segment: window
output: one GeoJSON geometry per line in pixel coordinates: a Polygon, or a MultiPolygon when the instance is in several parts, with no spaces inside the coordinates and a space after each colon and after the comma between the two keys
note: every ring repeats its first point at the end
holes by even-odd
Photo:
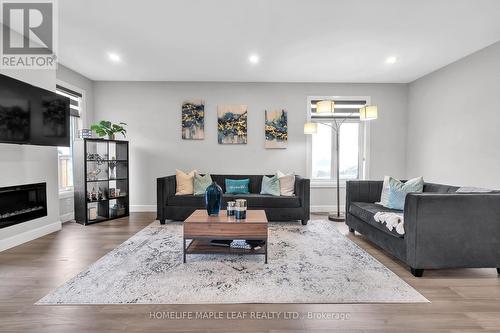
{"type": "Polygon", "coordinates": [[[311,136],[310,145],[310,153],[309,164],[310,176],[313,182],[320,183],[327,183],[336,181],[337,163],[337,137],[335,128],[339,125],[339,177],[341,181],[345,180],[363,178],[365,173],[364,166],[364,151],[365,153],[364,141],[365,125],[359,119],[359,109],[366,104],[366,100],[358,100],[341,98],[325,97],[309,98],[309,115],[312,122],[317,122],[317,132],[311,136]],[[315,112],[315,103],[323,99],[333,99],[335,102],[335,112],[332,114],[319,114],[315,112]]]}
{"type": "Polygon", "coordinates": [[[58,85],[56,87],[56,93],[70,98],[70,147],[58,147],[58,161],[59,183],[59,191],[67,191],[73,189],[73,178],[72,155],[73,142],[78,136],[78,132],[81,127],[81,122],[82,94],[73,91],[58,85]]]}

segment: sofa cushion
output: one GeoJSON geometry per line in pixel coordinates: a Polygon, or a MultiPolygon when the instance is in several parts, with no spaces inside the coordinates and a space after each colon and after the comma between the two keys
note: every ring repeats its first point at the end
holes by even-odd
{"type": "Polygon", "coordinates": [[[349,213],[380,230],[384,232],[392,235],[396,237],[402,238],[405,236],[399,234],[394,230],[390,230],[383,224],[375,221],[373,217],[377,212],[387,212],[404,213],[400,210],[390,209],[380,205],[372,203],[358,202],[352,202],[349,207],[349,213]]]}
{"type": "MultiPolygon", "coordinates": [[[[223,197],[222,209],[225,209],[228,201],[233,201],[236,199],[246,199],[248,208],[296,208],[300,207],[300,198],[296,196],[287,197],[255,194],[242,194],[234,195],[224,194],[223,197]]],[[[177,196],[168,197],[168,206],[181,206],[198,207],[200,208],[205,207],[205,199],[203,195],[185,195],[177,196]]]]}
{"type": "Polygon", "coordinates": [[[194,192],[194,186],[193,184],[194,180],[194,176],[197,172],[198,171],[194,170],[188,173],[186,173],[182,171],[177,169],[176,172],[176,195],[192,195],[194,192]]]}
{"type": "Polygon", "coordinates": [[[277,174],[277,175],[279,179],[280,189],[280,194],[283,196],[292,196],[294,195],[295,183],[295,174],[294,172],[287,174],[284,173],[279,170],[278,169],[277,174]]]}
{"type": "Polygon", "coordinates": [[[200,175],[202,174],[195,173],[194,178],[194,195],[204,195],[206,191],[206,190],[212,183],[213,182],[211,177],[210,174],[200,175]]]}
{"type": "Polygon", "coordinates": [[[280,183],[278,178],[276,174],[275,176],[271,177],[263,176],[262,181],[262,185],[260,194],[266,195],[280,196],[280,183]]]}
{"type": "Polygon", "coordinates": [[[250,180],[249,185],[249,192],[252,193],[259,194],[261,190],[262,176],[263,175],[221,175],[211,174],[212,180],[218,183],[218,185],[222,187],[224,193],[228,192],[225,186],[225,180],[226,178],[231,179],[248,179],[250,180]]]}
{"type": "Polygon", "coordinates": [[[389,192],[387,205],[384,205],[388,208],[400,210],[404,210],[405,198],[408,193],[422,192],[424,182],[423,177],[419,177],[411,179],[405,182],[402,182],[396,179],[391,177],[389,180],[389,192]]]}
{"type": "Polygon", "coordinates": [[[226,190],[225,193],[230,194],[249,194],[249,184],[250,180],[249,178],[243,179],[232,179],[226,178],[225,181],[225,186],[226,190]]]}

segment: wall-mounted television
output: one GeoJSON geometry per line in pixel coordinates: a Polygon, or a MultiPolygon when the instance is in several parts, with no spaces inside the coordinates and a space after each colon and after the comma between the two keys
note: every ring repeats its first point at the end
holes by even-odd
{"type": "Polygon", "coordinates": [[[0,74],[0,143],[27,144],[33,145],[56,146],[70,146],[70,103],[69,98],[59,95],[55,93],[0,74]]]}

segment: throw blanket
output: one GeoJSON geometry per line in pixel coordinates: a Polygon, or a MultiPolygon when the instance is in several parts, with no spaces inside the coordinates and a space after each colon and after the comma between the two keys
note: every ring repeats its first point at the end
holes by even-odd
{"type": "Polygon", "coordinates": [[[391,231],[395,229],[395,230],[398,234],[403,235],[405,234],[404,227],[404,216],[402,213],[386,212],[377,212],[374,216],[374,220],[381,223],[385,223],[386,227],[391,231]]]}

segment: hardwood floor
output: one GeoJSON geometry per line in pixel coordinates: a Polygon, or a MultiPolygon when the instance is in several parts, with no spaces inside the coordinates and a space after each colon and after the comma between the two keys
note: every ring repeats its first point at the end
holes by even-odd
{"type": "MultiPolygon", "coordinates": [[[[118,331],[219,332],[386,332],[500,332],[500,279],[494,269],[426,270],[423,278],[415,278],[409,273],[408,268],[367,241],[360,235],[350,235],[344,224],[332,222],[344,233],[430,300],[431,304],[247,304],[225,305],[132,305],[34,306],[35,302],[81,271],[154,220],[154,213],[135,213],[129,218],[111,221],[86,227],[73,223],[66,223],[60,231],[0,253],[0,332],[109,332],[118,331]],[[171,311],[208,311],[230,313],[256,311],[304,313],[306,317],[294,320],[272,319],[211,319],[199,320],[167,319],[158,314],[166,314],[171,311]],[[347,314],[343,320],[327,319],[311,320],[307,318],[307,312],[324,313],[337,312],[347,314]]],[[[325,217],[314,215],[313,219],[325,217]]]]}

